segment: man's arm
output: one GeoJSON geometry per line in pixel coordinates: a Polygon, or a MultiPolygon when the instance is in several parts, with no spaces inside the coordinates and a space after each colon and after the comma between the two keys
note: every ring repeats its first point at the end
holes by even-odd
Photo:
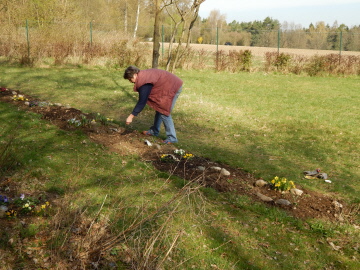
{"type": "Polygon", "coordinates": [[[137,116],[144,108],[147,102],[149,96],[151,92],[153,85],[151,84],[146,84],[142,86],[141,86],[138,91],[139,93],[139,97],[138,101],[133,110],[131,114],[127,117],[126,122],[126,124],[130,124],[135,116],[137,116]]]}

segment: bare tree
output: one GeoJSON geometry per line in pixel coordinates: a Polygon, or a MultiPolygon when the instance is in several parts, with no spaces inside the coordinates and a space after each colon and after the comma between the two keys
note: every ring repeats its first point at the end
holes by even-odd
{"type": "Polygon", "coordinates": [[[182,1],[177,1],[175,0],[170,3],[175,6],[176,13],[174,15],[169,8],[165,7],[168,14],[174,22],[175,26],[172,32],[169,45],[168,55],[168,59],[166,67],[166,70],[171,71],[175,69],[177,63],[181,57],[180,51],[183,41],[186,40],[186,48],[188,48],[190,42],[191,30],[195,23],[198,16],[200,5],[206,0],[194,0],[190,1],[188,0],[182,1]],[[176,49],[174,55],[172,49],[175,38],[176,33],[178,32],[181,26],[181,33],[178,39],[178,45],[176,49]],[[176,20],[176,16],[179,16],[180,19],[176,20]],[[187,35],[185,36],[186,31],[187,31],[187,35]]]}
{"type": "Polygon", "coordinates": [[[154,15],[155,15],[154,22],[153,42],[153,53],[152,64],[152,68],[157,68],[158,66],[158,61],[160,54],[159,52],[160,48],[160,28],[159,30],[160,24],[160,17],[161,11],[160,4],[160,0],[154,0],[154,6],[155,10],[154,15]]]}

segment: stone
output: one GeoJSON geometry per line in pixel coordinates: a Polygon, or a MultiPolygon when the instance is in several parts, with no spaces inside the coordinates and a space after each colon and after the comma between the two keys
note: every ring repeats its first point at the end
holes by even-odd
{"type": "Polygon", "coordinates": [[[221,171],[222,168],[220,167],[213,166],[209,168],[212,170],[217,171],[221,171]]]}
{"type": "Polygon", "coordinates": [[[197,170],[201,171],[205,171],[205,167],[203,166],[199,166],[198,165],[197,170]]]}
{"type": "Polygon", "coordinates": [[[343,208],[343,205],[340,203],[336,201],[333,201],[332,203],[334,206],[336,210],[341,210],[339,209],[343,208]]]}
{"type": "Polygon", "coordinates": [[[152,144],[149,140],[145,139],[144,141],[147,146],[152,146],[152,144]]]}
{"type": "Polygon", "coordinates": [[[276,204],[281,205],[287,205],[285,206],[290,205],[291,205],[291,202],[287,201],[289,200],[283,199],[279,199],[275,201],[276,204]]]}
{"type": "Polygon", "coordinates": [[[229,176],[231,173],[225,169],[223,167],[220,171],[220,173],[224,176],[229,176]]]}
{"type": "Polygon", "coordinates": [[[303,191],[299,189],[293,188],[291,190],[290,188],[290,193],[295,195],[300,196],[303,194],[303,191]]]}
{"type": "Polygon", "coordinates": [[[273,199],[258,192],[258,193],[255,194],[263,201],[268,202],[274,201],[273,200],[273,199]]]}
{"type": "Polygon", "coordinates": [[[155,144],[155,148],[159,150],[161,150],[161,145],[157,144],[155,144]]]}
{"type": "Polygon", "coordinates": [[[258,179],[255,183],[255,186],[258,187],[263,187],[269,184],[265,181],[261,179],[259,181],[258,179]]]}

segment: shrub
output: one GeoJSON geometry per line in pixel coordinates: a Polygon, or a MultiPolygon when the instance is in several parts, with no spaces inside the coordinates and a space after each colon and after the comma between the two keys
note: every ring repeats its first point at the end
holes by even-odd
{"type": "Polygon", "coordinates": [[[289,54],[274,52],[266,52],[265,55],[265,69],[267,72],[277,70],[275,71],[280,71],[282,72],[287,71],[289,66],[290,66],[291,61],[291,57],[289,54]]]}
{"type": "Polygon", "coordinates": [[[275,60],[274,66],[276,67],[278,71],[286,71],[289,65],[291,58],[291,56],[289,54],[281,53],[279,54],[278,54],[275,60]]]}
{"type": "Polygon", "coordinates": [[[218,71],[225,71],[228,67],[229,63],[229,59],[225,52],[222,49],[214,54],[215,56],[215,70],[218,71]]]}
{"type": "Polygon", "coordinates": [[[246,51],[240,50],[241,51],[232,50],[234,51],[229,51],[229,55],[228,56],[229,60],[228,67],[227,69],[232,72],[241,71],[250,71],[250,69],[252,61],[252,54],[250,50],[244,50],[246,51]]]}
{"type": "Polygon", "coordinates": [[[316,55],[311,58],[306,68],[306,72],[311,76],[316,76],[322,73],[323,73],[325,65],[325,60],[323,56],[320,56],[316,55]]]}

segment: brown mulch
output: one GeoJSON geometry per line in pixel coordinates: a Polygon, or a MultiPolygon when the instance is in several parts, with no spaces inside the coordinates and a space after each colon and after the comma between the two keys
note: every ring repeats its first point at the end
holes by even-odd
{"type": "Polygon", "coordinates": [[[220,192],[230,192],[241,195],[247,195],[251,197],[256,201],[262,201],[256,194],[260,193],[272,198],[275,201],[280,198],[289,200],[292,204],[288,206],[282,206],[278,205],[273,202],[263,202],[270,207],[279,207],[284,209],[291,215],[297,218],[306,219],[317,218],[335,221],[339,219],[346,210],[346,206],[342,201],[343,208],[339,209],[335,207],[334,201],[339,201],[338,199],[313,191],[297,187],[305,192],[297,198],[289,193],[282,194],[267,187],[255,187],[254,184],[256,180],[252,175],[238,168],[234,168],[223,164],[219,164],[207,159],[200,157],[195,157],[189,160],[181,160],[178,162],[161,162],[160,155],[172,153],[177,148],[173,145],[162,145],[155,143],[150,147],[143,141],[149,138],[137,131],[127,129],[114,124],[108,125],[89,125],[86,127],[76,127],[69,125],[68,120],[74,118],[79,119],[83,116],[90,118],[93,117],[74,108],[69,108],[59,105],[47,105],[24,94],[16,91],[17,94],[21,94],[29,100],[31,106],[23,101],[19,101],[13,100],[13,90],[1,88],[0,97],[0,101],[11,103],[24,110],[31,111],[42,115],[42,118],[47,120],[62,129],[67,130],[81,129],[95,142],[104,145],[111,151],[116,152],[123,156],[136,154],[140,156],[144,161],[151,162],[158,170],[169,173],[188,180],[196,180],[205,185],[213,188],[220,192]],[[217,171],[210,169],[214,166],[224,168],[231,173],[229,176],[223,176],[217,171]],[[204,171],[199,170],[199,166],[205,167],[204,171]]]}

